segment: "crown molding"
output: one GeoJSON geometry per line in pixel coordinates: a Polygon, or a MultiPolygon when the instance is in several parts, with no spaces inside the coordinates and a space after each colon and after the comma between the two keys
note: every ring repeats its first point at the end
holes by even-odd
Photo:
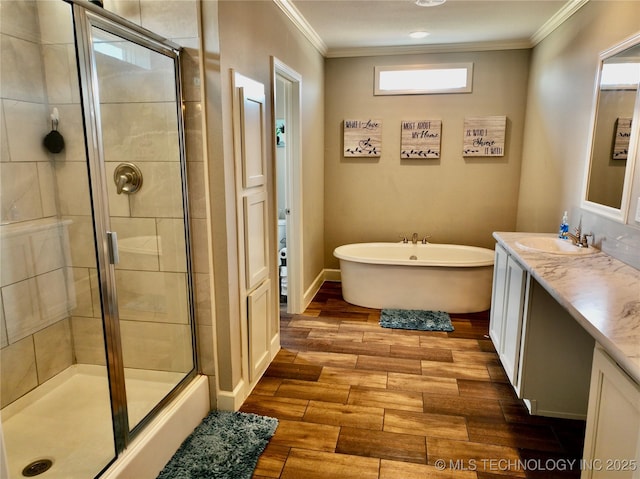
{"type": "Polygon", "coordinates": [[[327,56],[328,48],[324,42],[307,21],[296,7],[288,0],[273,0],[275,4],[279,7],[300,31],[323,56],[327,56]]]}
{"type": "Polygon", "coordinates": [[[478,42],[401,46],[371,47],[335,48],[330,50],[321,38],[294,5],[288,0],[272,0],[276,4],[318,51],[324,58],[333,58],[396,55],[403,54],[446,53],[480,51],[527,49],[533,48],[588,2],[590,0],[570,0],[551,18],[527,40],[516,41],[478,42]]]}
{"type": "Polygon", "coordinates": [[[564,6],[530,37],[531,48],[535,46],[539,43],[588,2],[588,0],[571,0],[564,5],[564,6]]]}
{"type": "Polygon", "coordinates": [[[502,42],[476,42],[449,44],[416,45],[406,46],[370,47],[355,48],[333,49],[329,50],[325,55],[326,58],[359,57],[370,56],[400,55],[407,54],[445,53],[502,50],[525,49],[529,49],[531,46],[529,41],[524,41],[502,42]]]}

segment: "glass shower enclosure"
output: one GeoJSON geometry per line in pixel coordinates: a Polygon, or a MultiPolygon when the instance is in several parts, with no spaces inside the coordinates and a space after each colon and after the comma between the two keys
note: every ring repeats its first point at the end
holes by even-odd
{"type": "Polygon", "coordinates": [[[0,389],[2,441],[9,477],[97,477],[126,447],[128,443],[196,373],[194,323],[179,47],[90,3],[81,0],[1,1],[0,8],[1,71],[0,220],[0,389]]]}

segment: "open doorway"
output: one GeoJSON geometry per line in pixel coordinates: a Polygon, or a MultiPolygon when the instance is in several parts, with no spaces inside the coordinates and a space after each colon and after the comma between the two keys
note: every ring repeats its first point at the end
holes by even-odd
{"type": "Polygon", "coordinates": [[[276,58],[272,58],[273,64],[274,123],[276,131],[275,142],[276,179],[277,219],[276,263],[278,267],[278,274],[280,307],[290,313],[302,313],[302,258],[301,254],[302,232],[301,218],[302,210],[301,192],[300,123],[300,106],[301,76],[276,58]]]}

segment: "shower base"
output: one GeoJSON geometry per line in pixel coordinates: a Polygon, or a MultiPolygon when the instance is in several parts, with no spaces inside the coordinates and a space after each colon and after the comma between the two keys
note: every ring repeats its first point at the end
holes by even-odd
{"type": "MultiPolygon", "coordinates": [[[[10,478],[20,478],[24,467],[36,460],[47,459],[54,461],[51,469],[37,476],[44,479],[93,477],[115,457],[111,414],[106,367],[91,365],[74,365],[5,408],[1,412],[4,443],[8,459],[10,478]]],[[[128,400],[130,428],[138,423],[183,377],[183,373],[125,369],[125,380],[128,400]]]]}

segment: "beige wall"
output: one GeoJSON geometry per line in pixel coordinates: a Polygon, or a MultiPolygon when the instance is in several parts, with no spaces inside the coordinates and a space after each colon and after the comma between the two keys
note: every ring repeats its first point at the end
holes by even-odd
{"type": "MultiPolygon", "coordinates": [[[[323,125],[324,109],[323,58],[291,23],[273,2],[261,1],[203,2],[203,30],[205,34],[205,64],[206,74],[209,160],[211,174],[209,179],[212,195],[214,258],[216,282],[216,330],[218,337],[219,384],[222,390],[231,391],[238,385],[242,377],[240,349],[240,326],[235,193],[231,99],[231,70],[264,84],[269,98],[272,90],[271,56],[275,56],[302,76],[302,167],[303,289],[307,289],[324,267],[322,251],[324,241],[323,224],[323,125]]],[[[275,246],[277,225],[274,166],[271,148],[267,148],[270,233],[270,244],[275,246]]],[[[274,246],[270,275],[273,284],[277,284],[277,251],[274,246]]],[[[274,129],[271,119],[271,105],[268,99],[266,112],[268,139],[274,129]]]]}
{"type": "MultiPolygon", "coordinates": [[[[532,57],[523,153],[517,227],[519,231],[556,231],[563,211],[578,209],[580,202],[592,111],[594,87],[599,53],[640,31],[640,3],[636,1],[590,1],[549,36],[534,48],[532,57]]],[[[598,235],[606,234],[605,226],[599,225],[601,229],[593,231],[598,235]]],[[[579,212],[575,212],[572,225],[577,223],[579,212]]]]}
{"type": "Polygon", "coordinates": [[[327,59],[326,66],[325,167],[325,266],[337,269],[338,264],[332,253],[335,247],[345,243],[399,240],[399,235],[430,234],[432,242],[492,246],[491,231],[515,229],[529,56],[529,50],[327,59]],[[473,92],[468,94],[373,96],[374,66],[439,63],[474,62],[473,92]],[[466,158],[462,157],[463,123],[465,117],[507,115],[506,152],[505,157],[483,158],[466,158]],[[400,127],[401,121],[413,119],[442,119],[441,159],[437,160],[400,160],[400,127]],[[344,119],[378,118],[383,121],[381,158],[377,159],[344,158],[342,154],[343,123],[344,119]]]}

